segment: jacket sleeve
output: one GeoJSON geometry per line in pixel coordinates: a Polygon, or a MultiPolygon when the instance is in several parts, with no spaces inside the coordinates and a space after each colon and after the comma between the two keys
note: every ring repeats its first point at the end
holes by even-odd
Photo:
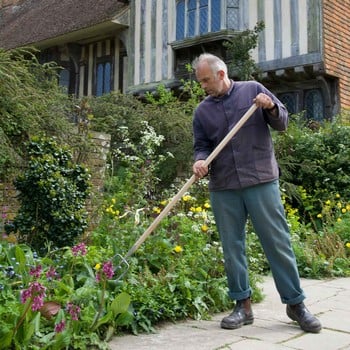
{"type": "Polygon", "coordinates": [[[211,152],[213,147],[202,126],[199,120],[199,118],[196,112],[195,113],[193,123],[194,145],[194,161],[200,160],[204,160],[209,156],[211,152]]]}
{"type": "Polygon", "coordinates": [[[266,94],[271,97],[276,106],[277,110],[277,116],[275,116],[267,110],[263,110],[264,116],[267,123],[274,129],[278,131],[283,131],[287,129],[288,123],[288,112],[286,108],[280,100],[267,89],[266,88],[262,86],[262,92],[266,94]]]}

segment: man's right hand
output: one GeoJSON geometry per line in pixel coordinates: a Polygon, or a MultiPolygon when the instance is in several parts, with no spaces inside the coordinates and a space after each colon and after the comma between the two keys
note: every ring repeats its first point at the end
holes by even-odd
{"type": "Polygon", "coordinates": [[[197,160],[193,165],[193,172],[195,176],[199,179],[207,175],[208,173],[208,166],[206,165],[204,160],[197,160]]]}

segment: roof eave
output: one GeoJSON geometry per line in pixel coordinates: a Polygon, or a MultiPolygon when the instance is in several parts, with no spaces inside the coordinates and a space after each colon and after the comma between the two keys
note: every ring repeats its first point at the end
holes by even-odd
{"type": "Polygon", "coordinates": [[[115,19],[99,23],[89,27],[84,28],[57,36],[40,41],[29,44],[34,46],[37,48],[42,50],[50,47],[62,45],[69,43],[73,43],[83,44],[91,42],[96,41],[104,37],[115,35],[115,34],[128,28],[128,26],[119,22],[115,19]]]}

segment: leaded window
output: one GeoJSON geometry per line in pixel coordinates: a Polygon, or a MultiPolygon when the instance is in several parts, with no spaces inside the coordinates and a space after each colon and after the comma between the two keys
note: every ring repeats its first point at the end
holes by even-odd
{"type": "Polygon", "coordinates": [[[217,32],[223,29],[235,29],[239,28],[239,0],[178,0],[176,6],[176,40],[183,40],[183,39],[205,34],[209,32],[217,32]],[[223,7],[227,10],[223,13],[222,11],[223,7]]]}
{"type": "Polygon", "coordinates": [[[111,82],[112,80],[112,66],[110,61],[104,61],[97,63],[96,72],[96,96],[100,96],[107,93],[111,92],[112,86],[111,82]]]}
{"type": "Polygon", "coordinates": [[[306,112],[306,118],[318,121],[322,121],[324,118],[324,103],[322,94],[320,90],[318,89],[313,89],[305,92],[304,103],[304,108],[306,112]]]}
{"type": "Polygon", "coordinates": [[[66,92],[68,93],[69,92],[70,82],[70,73],[68,69],[62,69],[59,73],[59,85],[63,87],[65,91],[66,92]]]}
{"type": "Polygon", "coordinates": [[[278,96],[281,102],[283,103],[290,114],[294,114],[297,113],[297,94],[292,92],[288,92],[290,93],[285,93],[281,94],[278,96]]]}

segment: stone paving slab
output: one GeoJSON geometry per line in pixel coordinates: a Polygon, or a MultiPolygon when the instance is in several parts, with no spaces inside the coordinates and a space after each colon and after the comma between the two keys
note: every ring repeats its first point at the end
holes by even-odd
{"type": "Polygon", "coordinates": [[[318,316],[323,326],[323,330],[318,334],[312,334],[303,332],[298,325],[287,317],[285,311],[285,306],[281,303],[272,278],[266,277],[262,285],[265,298],[263,302],[253,305],[255,320],[253,325],[245,326],[236,330],[225,330],[220,328],[220,321],[227,313],[214,314],[210,320],[188,320],[175,323],[168,323],[156,328],[156,333],[152,334],[128,335],[118,336],[112,339],[110,346],[111,350],[276,350],[350,350],[350,278],[343,278],[328,280],[316,280],[302,279],[302,285],[307,297],[305,303],[312,313],[318,316]]]}

